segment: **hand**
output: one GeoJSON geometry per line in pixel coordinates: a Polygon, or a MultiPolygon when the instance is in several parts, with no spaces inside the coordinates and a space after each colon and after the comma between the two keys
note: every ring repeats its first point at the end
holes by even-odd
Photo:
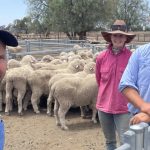
{"type": "Polygon", "coordinates": [[[146,114],[150,115],[150,103],[146,102],[143,102],[143,103],[140,108],[141,112],[148,113],[146,114]]]}
{"type": "Polygon", "coordinates": [[[137,124],[141,122],[148,122],[146,123],[150,122],[150,116],[148,114],[141,112],[137,114],[130,119],[130,125],[137,124]]]}

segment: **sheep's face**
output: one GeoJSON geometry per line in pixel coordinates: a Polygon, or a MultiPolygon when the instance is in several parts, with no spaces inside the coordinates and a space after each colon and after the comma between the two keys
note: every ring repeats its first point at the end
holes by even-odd
{"type": "Polygon", "coordinates": [[[76,70],[81,71],[85,70],[84,69],[84,63],[83,62],[79,62],[79,63],[75,65],[76,70]]]}
{"type": "Polygon", "coordinates": [[[55,59],[53,58],[55,57],[49,56],[51,55],[47,55],[43,57],[41,61],[44,62],[50,62],[55,59]]]}
{"type": "Polygon", "coordinates": [[[90,63],[85,65],[84,70],[89,73],[95,73],[95,68],[96,64],[93,62],[90,63]]]}

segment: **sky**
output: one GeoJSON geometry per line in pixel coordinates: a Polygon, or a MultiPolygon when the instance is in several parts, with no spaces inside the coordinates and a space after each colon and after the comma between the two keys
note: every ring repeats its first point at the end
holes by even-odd
{"type": "Polygon", "coordinates": [[[0,0],[0,26],[5,25],[6,27],[9,23],[13,23],[14,20],[19,19],[23,19],[26,15],[27,17],[27,7],[24,1],[26,0],[0,0]]]}
{"type": "MultiPolygon", "coordinates": [[[[27,10],[27,6],[25,2],[25,0],[0,0],[0,26],[5,25],[6,27],[9,23],[13,23],[14,20],[18,19],[22,19],[26,16],[28,15],[27,10]]],[[[146,0],[149,2],[149,3],[150,5],[150,0],[146,0]]]]}

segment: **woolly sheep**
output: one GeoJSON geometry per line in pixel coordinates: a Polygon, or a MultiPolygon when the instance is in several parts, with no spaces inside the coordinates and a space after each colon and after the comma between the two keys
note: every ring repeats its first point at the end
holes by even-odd
{"type": "Polygon", "coordinates": [[[48,83],[51,77],[58,73],[75,73],[79,71],[82,71],[84,66],[84,64],[79,60],[75,60],[70,63],[66,69],[52,70],[42,70],[40,69],[35,71],[30,74],[28,78],[28,82],[32,92],[31,101],[33,108],[35,113],[40,113],[39,109],[38,111],[38,106],[37,104],[40,98],[43,94],[46,95],[50,94],[49,93],[48,83]]]}
{"type": "Polygon", "coordinates": [[[84,78],[77,77],[73,78],[63,78],[63,79],[56,82],[52,85],[50,94],[49,95],[49,99],[55,99],[54,112],[54,113],[56,120],[56,125],[61,125],[61,128],[65,130],[69,129],[68,128],[65,123],[65,116],[71,106],[82,106],[89,105],[91,108],[93,112],[92,116],[92,120],[95,124],[97,122],[96,117],[97,110],[96,109],[95,104],[96,106],[96,101],[98,89],[95,77],[95,75],[88,75],[84,78]]]}
{"type": "Polygon", "coordinates": [[[18,110],[18,114],[21,115],[22,115],[22,101],[24,97],[27,90],[27,79],[30,74],[33,70],[33,69],[30,64],[34,61],[36,61],[37,60],[33,57],[28,55],[26,57],[25,55],[21,61],[21,64],[22,66],[18,68],[14,68],[10,69],[6,72],[6,101],[5,112],[8,116],[9,114],[9,113],[11,105],[11,100],[13,96],[12,94],[13,89],[15,89],[17,90],[17,94],[18,110]]]}
{"type": "Polygon", "coordinates": [[[41,62],[52,62],[50,61],[55,60],[53,59],[55,58],[50,55],[46,55],[42,57],[44,58],[41,59],[41,62]]]}
{"type": "Polygon", "coordinates": [[[16,67],[20,67],[21,65],[19,61],[14,59],[10,59],[9,61],[8,59],[7,65],[7,69],[16,68],[16,67]]]}
{"type": "Polygon", "coordinates": [[[22,51],[23,48],[22,47],[18,45],[19,46],[15,47],[7,46],[7,49],[12,52],[14,53],[22,51]]]}
{"type": "Polygon", "coordinates": [[[38,62],[36,58],[31,55],[27,55],[23,57],[20,62],[22,66],[23,65],[24,65],[38,62]]]}
{"type": "MultiPolygon", "coordinates": [[[[49,94],[51,90],[51,86],[56,82],[59,80],[63,79],[61,78],[65,78],[80,77],[86,77],[86,75],[95,73],[95,65],[97,65],[93,62],[91,62],[89,63],[84,66],[84,70],[80,72],[78,72],[74,74],[62,74],[64,73],[54,75],[49,81],[49,85],[48,83],[49,89],[49,94]]],[[[47,99],[47,114],[51,116],[52,114],[51,110],[52,106],[50,105],[52,105],[52,101],[49,101],[52,99],[47,99]]],[[[82,108],[81,109],[81,117],[84,117],[84,114],[82,108]]]]}

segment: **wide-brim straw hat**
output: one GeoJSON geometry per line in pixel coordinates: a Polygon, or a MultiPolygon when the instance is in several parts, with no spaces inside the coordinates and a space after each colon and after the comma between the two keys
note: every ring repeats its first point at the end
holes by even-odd
{"type": "Polygon", "coordinates": [[[101,32],[101,33],[103,37],[107,42],[111,43],[111,35],[114,34],[121,34],[126,35],[127,38],[126,43],[130,43],[134,38],[136,35],[132,33],[128,33],[127,30],[128,32],[126,24],[124,21],[125,20],[116,20],[112,26],[111,27],[112,31],[106,32],[108,31],[105,31],[101,32]]]}
{"type": "Polygon", "coordinates": [[[14,47],[18,46],[18,42],[14,35],[13,35],[9,32],[8,31],[0,30],[0,41],[4,44],[8,46],[13,46],[14,47]]]}

